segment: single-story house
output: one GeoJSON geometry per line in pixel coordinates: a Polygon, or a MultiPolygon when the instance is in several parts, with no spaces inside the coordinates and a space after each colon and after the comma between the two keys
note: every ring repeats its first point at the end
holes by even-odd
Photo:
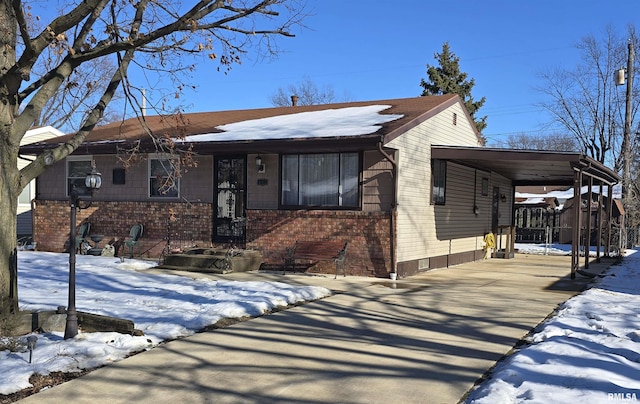
{"type": "MultiPolygon", "coordinates": [[[[36,181],[31,181],[29,185],[22,191],[18,198],[17,217],[17,237],[21,242],[25,242],[31,237],[33,228],[32,224],[31,207],[31,201],[35,193],[35,186],[36,181]]],[[[64,136],[64,133],[57,129],[50,126],[44,126],[40,127],[36,127],[27,131],[21,141],[21,145],[27,145],[39,142],[56,137],[64,136]]],[[[18,168],[23,168],[30,162],[31,158],[26,158],[18,160],[18,168]]]]}
{"type": "MultiPolygon", "coordinates": [[[[559,242],[559,217],[561,212],[563,201],[558,200],[558,195],[563,195],[567,190],[566,186],[559,187],[537,186],[516,187],[514,207],[515,211],[516,242],[532,243],[559,242]]],[[[572,197],[573,193],[573,189],[569,188],[572,197]]]]}
{"type": "MultiPolygon", "coordinates": [[[[582,225],[584,229],[589,228],[591,233],[590,240],[591,245],[595,245],[598,241],[598,235],[595,230],[599,221],[610,221],[614,229],[618,230],[624,226],[624,215],[625,211],[621,199],[614,196],[610,201],[608,194],[601,195],[596,189],[590,193],[583,189],[581,196],[581,202],[580,206],[582,225]],[[610,215],[605,208],[611,203],[610,215]]],[[[575,202],[576,198],[572,197],[567,199],[563,205],[559,223],[560,230],[560,235],[559,242],[567,244],[572,242],[573,234],[568,230],[575,219],[574,216],[576,211],[575,202]]]]}
{"type": "MultiPolygon", "coordinates": [[[[141,255],[156,257],[168,242],[202,246],[231,243],[261,252],[266,265],[280,266],[286,249],[298,241],[337,240],[349,243],[346,264],[346,274],[385,277],[395,271],[400,278],[433,269],[484,258],[484,241],[486,233],[512,234],[514,190],[516,185],[571,184],[593,178],[609,186],[619,180],[614,172],[580,153],[547,153],[483,148],[471,118],[457,94],[427,97],[184,114],[179,120],[156,116],[144,116],[145,130],[135,118],[95,128],[79,149],[38,177],[34,235],[39,249],[62,251],[68,236],[68,195],[72,185],[81,181],[93,160],[104,181],[91,206],[78,213],[78,219],[91,221],[91,232],[103,234],[105,242],[125,236],[132,225],[142,222],[141,255]],[[170,140],[177,150],[189,148],[194,154],[194,162],[177,181],[166,181],[174,170],[174,155],[159,154],[147,131],[170,140]],[[123,165],[130,149],[136,149],[136,164],[123,165]]],[[[42,151],[55,146],[57,142],[45,142],[23,149],[23,153],[42,151]]],[[[331,262],[317,264],[317,271],[333,271],[331,262]]]]}
{"type": "MultiPolygon", "coordinates": [[[[573,235],[572,227],[575,219],[574,200],[574,188],[565,186],[557,187],[548,187],[517,187],[515,198],[515,210],[516,240],[520,242],[528,242],[543,243],[547,241],[555,243],[568,244],[572,243],[573,235]]],[[[606,221],[610,220],[614,227],[618,229],[624,224],[624,210],[620,196],[621,187],[618,185],[613,188],[611,205],[611,218],[606,210],[609,203],[608,189],[604,189],[604,194],[600,196],[599,187],[593,187],[591,191],[591,205],[587,202],[589,198],[589,186],[582,186],[580,190],[582,202],[582,228],[587,229],[587,217],[591,218],[589,226],[592,232],[591,243],[596,243],[597,239],[596,232],[598,220],[606,221]],[[592,206],[588,217],[587,213],[587,206],[592,206]],[[598,198],[603,198],[600,204],[598,198]]]]}

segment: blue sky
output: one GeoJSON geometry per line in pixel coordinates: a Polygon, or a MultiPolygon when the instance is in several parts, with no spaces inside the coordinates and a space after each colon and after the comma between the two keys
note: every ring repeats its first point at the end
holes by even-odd
{"type": "Polygon", "coordinates": [[[536,76],[539,72],[552,67],[575,68],[580,55],[574,46],[583,37],[591,34],[601,38],[608,23],[622,36],[629,24],[636,24],[640,16],[640,0],[601,1],[593,0],[520,0],[498,1],[459,0],[455,2],[424,0],[308,0],[314,15],[304,20],[308,28],[297,31],[295,38],[281,38],[278,43],[282,51],[277,60],[256,62],[252,52],[226,75],[215,71],[210,65],[201,65],[195,75],[198,87],[194,94],[189,93],[189,112],[270,107],[269,96],[279,88],[298,83],[307,77],[319,86],[331,85],[336,95],[336,101],[370,100],[419,96],[422,90],[419,84],[421,78],[426,78],[426,64],[436,65],[434,54],[441,51],[443,42],[448,41],[452,50],[460,59],[461,70],[477,81],[472,93],[476,100],[484,96],[488,99],[478,115],[488,115],[488,126],[484,132],[490,143],[515,133],[548,133],[544,126],[550,119],[537,105],[546,98],[534,89],[544,83],[536,76]]]}

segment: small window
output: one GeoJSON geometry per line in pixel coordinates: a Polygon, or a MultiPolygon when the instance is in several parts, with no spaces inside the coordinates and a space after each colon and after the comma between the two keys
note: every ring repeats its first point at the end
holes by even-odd
{"type": "Polygon", "coordinates": [[[148,160],[149,176],[149,197],[156,198],[179,198],[179,159],[161,155],[150,155],[148,160]]]}
{"type": "Polygon", "coordinates": [[[455,113],[453,113],[453,121],[452,119],[453,126],[456,126],[457,124],[457,114],[455,113]]]}
{"type": "Polygon", "coordinates": [[[432,168],[432,190],[431,203],[437,205],[444,205],[446,200],[446,171],[447,165],[445,160],[433,159],[431,164],[432,168]]]}
{"type": "Polygon", "coordinates": [[[93,157],[91,156],[69,156],[67,159],[67,196],[71,195],[71,190],[75,188],[76,192],[80,195],[88,193],[85,183],[86,176],[91,173],[93,157]]]}
{"type": "Polygon", "coordinates": [[[21,205],[30,205],[32,197],[32,183],[29,183],[22,191],[18,198],[18,204],[21,205]]]}
{"type": "Polygon", "coordinates": [[[488,196],[489,180],[488,178],[484,177],[482,179],[482,191],[481,189],[482,196],[488,196]]]}

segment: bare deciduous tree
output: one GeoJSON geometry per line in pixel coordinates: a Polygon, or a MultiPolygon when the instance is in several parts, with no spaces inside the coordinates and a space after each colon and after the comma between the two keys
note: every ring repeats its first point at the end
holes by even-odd
{"type": "Polygon", "coordinates": [[[321,88],[319,88],[309,77],[305,77],[300,83],[288,85],[286,88],[281,87],[273,94],[268,98],[273,105],[278,107],[291,106],[292,104],[292,96],[297,97],[297,105],[314,105],[331,103],[335,101],[335,96],[333,88],[330,86],[326,85],[321,88]]]}
{"type": "MultiPolygon", "coordinates": [[[[0,0],[0,45],[3,51],[0,55],[0,299],[13,310],[17,309],[16,218],[18,196],[24,187],[52,164],[63,159],[79,147],[90,132],[103,117],[106,109],[120,87],[132,108],[139,109],[131,91],[137,87],[129,78],[128,69],[137,67],[163,75],[172,81],[175,97],[187,86],[181,73],[191,71],[201,59],[217,62],[219,70],[226,71],[255,46],[266,55],[278,51],[274,39],[283,36],[292,36],[291,29],[300,24],[304,14],[303,0],[202,0],[185,4],[180,1],[147,1],[125,2],[114,0],[87,0],[69,3],[39,30],[33,28],[31,16],[48,14],[36,7],[51,7],[46,3],[0,0]],[[93,61],[109,60],[116,66],[102,90],[98,100],[81,112],[82,119],[77,131],[68,142],[37,157],[26,167],[19,171],[17,163],[20,141],[32,126],[41,121],[46,106],[65,85],[73,85],[73,75],[93,61]],[[62,56],[49,68],[42,68],[50,50],[62,56]]],[[[159,139],[156,144],[165,145],[165,141],[159,139]]]]}
{"type": "Polygon", "coordinates": [[[513,149],[528,150],[539,150],[562,151],[579,151],[580,148],[575,139],[572,135],[553,134],[543,135],[534,135],[523,133],[517,134],[509,135],[505,141],[497,142],[497,146],[513,149]]]}
{"type": "MultiPolygon", "coordinates": [[[[604,38],[600,40],[593,36],[587,36],[576,45],[582,56],[582,62],[572,70],[556,68],[541,74],[543,85],[538,89],[550,99],[541,105],[553,116],[554,121],[559,124],[575,137],[582,150],[600,162],[614,164],[617,168],[620,164],[619,155],[624,125],[624,109],[625,99],[624,92],[619,89],[614,81],[614,72],[627,64],[627,38],[637,42],[631,28],[629,37],[619,37],[612,28],[608,27],[605,32],[604,38]]],[[[638,107],[638,97],[634,96],[634,117],[638,107]]]]}
{"type": "MultiPolygon", "coordinates": [[[[71,133],[78,129],[77,125],[83,122],[85,115],[89,113],[97,100],[104,91],[106,85],[116,69],[115,63],[109,59],[100,60],[94,59],[78,67],[49,101],[45,106],[38,121],[34,122],[34,125],[41,126],[49,125],[59,129],[66,133],[71,133]]],[[[107,123],[118,118],[118,114],[112,109],[110,114],[106,111],[101,121],[107,123]]],[[[112,99],[110,106],[114,103],[112,99]]]]}

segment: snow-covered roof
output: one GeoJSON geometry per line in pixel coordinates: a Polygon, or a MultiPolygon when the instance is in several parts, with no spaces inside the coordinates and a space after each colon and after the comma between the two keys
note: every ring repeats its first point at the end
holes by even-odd
{"type": "Polygon", "coordinates": [[[31,129],[27,131],[22,139],[20,144],[24,145],[36,143],[45,140],[62,136],[64,136],[64,133],[57,129],[51,126],[44,126],[31,129]]]}
{"type": "MultiPolygon", "coordinates": [[[[391,140],[454,105],[463,103],[456,94],[447,95],[339,103],[332,104],[189,113],[166,116],[144,116],[97,127],[88,134],[83,145],[85,153],[110,154],[126,143],[141,145],[140,149],[153,149],[154,145],[149,136],[151,132],[157,137],[180,138],[195,146],[198,152],[245,152],[257,149],[253,142],[261,142],[260,147],[273,147],[275,152],[287,147],[304,147],[316,150],[319,143],[332,150],[338,147],[355,147],[356,142],[359,148],[376,147],[381,138],[391,140]],[[292,143],[288,140],[301,140],[292,143]]],[[[59,139],[25,147],[23,153],[37,151],[68,140],[70,134],[59,139]]]]}
{"type": "MultiPolygon", "coordinates": [[[[544,193],[529,193],[515,192],[515,198],[552,198],[554,197],[562,201],[573,198],[574,192],[573,188],[569,188],[565,190],[557,190],[551,191],[544,193]]],[[[622,186],[619,184],[613,186],[613,192],[612,192],[614,199],[620,199],[621,197],[622,186]]],[[[600,187],[596,186],[592,186],[592,193],[597,194],[600,192],[600,187]]],[[[588,186],[581,186],[581,194],[584,194],[588,192],[588,186]]],[[[603,196],[608,196],[608,187],[603,187],[603,196]]]]}
{"type": "Polygon", "coordinates": [[[306,138],[347,137],[373,133],[380,129],[380,125],[403,117],[401,114],[390,114],[382,115],[381,112],[391,107],[390,105],[369,105],[371,106],[352,107],[295,113],[264,118],[248,120],[216,127],[220,132],[187,136],[185,142],[211,142],[251,140],[274,140],[306,138]]]}
{"type": "Polygon", "coordinates": [[[532,204],[530,205],[537,204],[541,204],[546,202],[545,198],[541,197],[530,197],[522,201],[519,201],[518,204],[532,204]]]}

